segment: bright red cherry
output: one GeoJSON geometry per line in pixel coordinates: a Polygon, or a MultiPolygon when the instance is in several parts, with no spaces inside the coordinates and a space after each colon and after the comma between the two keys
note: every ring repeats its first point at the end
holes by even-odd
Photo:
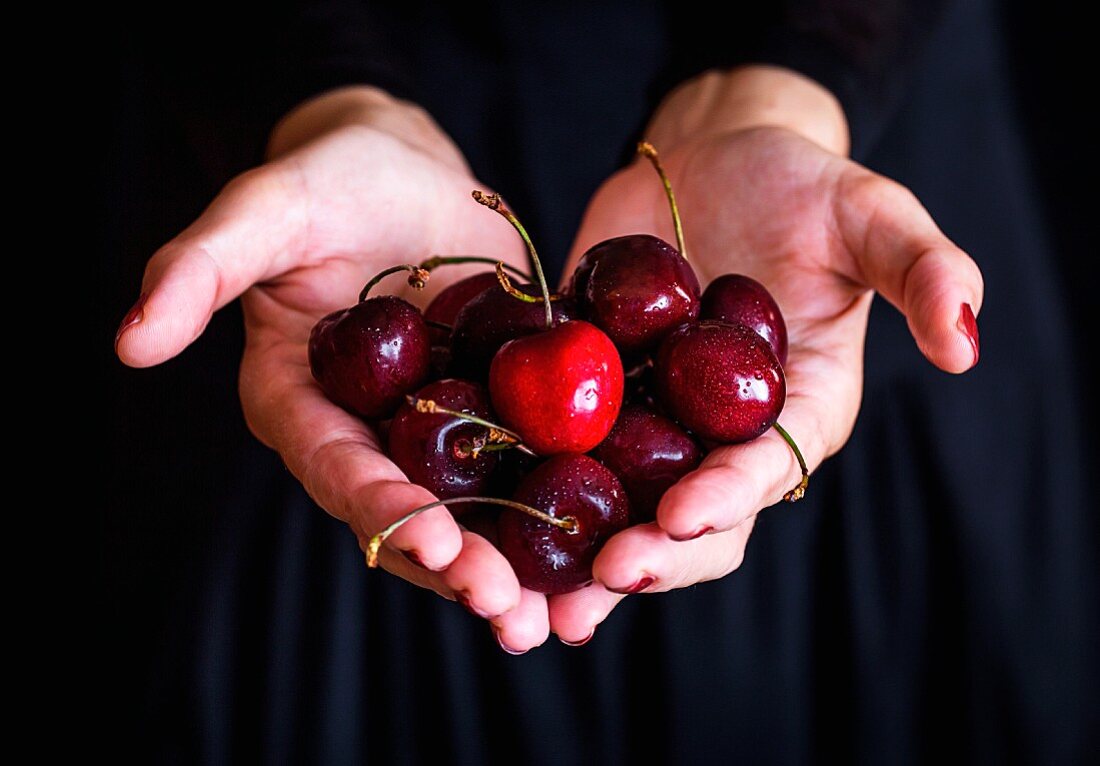
{"type": "MultiPolygon", "coordinates": [[[[450,285],[438,293],[423,311],[425,320],[453,326],[459,313],[464,306],[487,289],[499,287],[497,278],[494,272],[483,272],[469,276],[450,285]]],[[[449,345],[449,333],[442,329],[429,326],[433,345],[449,345]]]]}
{"type": "Polygon", "coordinates": [[[578,589],[592,580],[592,562],[607,538],[628,526],[630,509],[626,494],[620,482],[610,470],[592,458],[577,453],[554,456],[537,467],[521,481],[514,499],[558,519],[572,518],[576,522],[571,530],[562,529],[507,507],[502,511],[498,523],[499,544],[502,552],[511,564],[522,586],[546,594],[567,593],[578,589]]]}
{"type": "Polygon", "coordinates": [[[759,282],[747,276],[739,274],[726,274],[712,281],[702,295],[699,319],[704,320],[713,319],[746,326],[755,331],[769,343],[781,364],[786,365],[788,350],[788,339],[785,321],[778,305],[767,289],[759,282]]]}
{"type": "Polygon", "coordinates": [[[700,285],[693,269],[673,246],[656,237],[646,234],[634,234],[609,239],[594,246],[583,256],[573,281],[575,290],[584,285],[583,293],[577,295],[579,309],[584,317],[603,330],[624,353],[641,352],[655,348],[669,332],[684,323],[695,319],[699,312],[700,285]]]}
{"type": "Polygon", "coordinates": [[[507,342],[497,353],[490,368],[490,395],[502,423],[518,433],[527,447],[541,455],[588,451],[601,442],[610,431],[619,413],[624,393],[624,376],[619,354],[609,338],[594,326],[584,321],[574,320],[541,332],[507,342]]]}
{"type": "Polygon", "coordinates": [[[591,454],[620,479],[630,500],[634,522],[654,521],[659,502],[666,490],[699,465],[703,456],[703,451],[697,442],[673,421],[641,405],[628,403],[623,408],[615,425],[609,435],[591,454]]]}
{"type": "Polygon", "coordinates": [[[785,402],[785,379],[782,367],[768,343],[754,331],[744,326],[710,320],[676,329],[662,344],[655,363],[657,390],[663,404],[674,418],[701,438],[721,443],[739,443],[755,438],[776,423],[785,402]]]}
{"type": "MultiPolygon", "coordinates": [[[[398,409],[391,423],[388,436],[389,456],[411,482],[424,487],[441,499],[482,494],[489,484],[490,476],[498,462],[498,453],[484,450],[486,427],[443,413],[422,412],[406,401],[398,409]]],[[[476,383],[454,379],[448,379],[428,384],[415,393],[416,398],[431,401],[443,407],[488,420],[493,418],[487,391],[476,383]]],[[[460,504],[453,511],[472,508],[460,504]]]]}
{"type": "Polygon", "coordinates": [[[385,418],[390,416],[408,393],[424,383],[430,372],[430,342],[427,328],[419,311],[407,302],[394,296],[381,296],[362,301],[351,307],[334,312],[320,319],[312,329],[308,347],[309,361],[312,374],[330,400],[367,418],[385,418]]]}

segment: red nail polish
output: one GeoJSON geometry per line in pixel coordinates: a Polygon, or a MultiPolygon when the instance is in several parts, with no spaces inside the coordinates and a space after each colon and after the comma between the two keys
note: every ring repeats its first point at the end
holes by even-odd
{"type": "Polygon", "coordinates": [[[402,555],[409,561],[415,565],[423,569],[427,569],[417,553],[414,551],[402,551],[402,555]]]}
{"type": "Polygon", "coordinates": [[[116,349],[120,339],[126,330],[142,321],[144,305],[148,297],[148,293],[143,292],[125,316],[122,321],[116,333],[115,343],[116,349]]]}
{"type": "Polygon", "coordinates": [[[697,539],[713,531],[713,527],[708,524],[685,536],[679,536],[669,535],[673,540],[682,542],[697,539]]]}
{"type": "Polygon", "coordinates": [[[460,604],[467,611],[476,617],[484,619],[488,619],[492,616],[481,611],[473,606],[468,594],[462,591],[456,591],[454,595],[456,603],[460,604]]]}
{"type": "Polygon", "coordinates": [[[501,649],[507,653],[514,656],[522,655],[526,653],[526,650],[521,651],[519,650],[515,650],[507,646],[502,640],[499,629],[494,626],[493,629],[493,633],[501,649]]]}
{"type": "Polygon", "coordinates": [[[595,632],[595,628],[588,634],[588,636],[576,642],[571,642],[564,639],[559,636],[559,640],[564,644],[571,647],[577,647],[582,646],[590,641],[593,637],[595,632]]]}
{"type": "Polygon", "coordinates": [[[628,588],[624,589],[607,588],[613,592],[625,595],[637,594],[649,587],[655,582],[655,578],[651,576],[644,576],[628,588]]]}
{"type": "Polygon", "coordinates": [[[980,356],[980,349],[979,332],[972,306],[968,303],[963,303],[961,307],[960,314],[957,323],[958,329],[968,338],[973,350],[973,364],[976,365],[980,356]]]}

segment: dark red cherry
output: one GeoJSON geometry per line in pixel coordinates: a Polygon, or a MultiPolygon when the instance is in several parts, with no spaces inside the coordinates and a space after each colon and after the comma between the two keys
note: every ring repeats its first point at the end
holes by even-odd
{"type": "Polygon", "coordinates": [[[607,240],[594,246],[582,258],[582,266],[592,265],[587,278],[581,277],[580,282],[586,282],[583,294],[578,296],[579,308],[584,318],[601,328],[624,353],[654,349],[671,330],[698,317],[700,286],[692,268],[673,246],[652,235],[636,234],[607,240]]]}
{"type": "Polygon", "coordinates": [[[788,350],[787,328],[779,306],[766,288],[756,280],[742,274],[726,274],[712,281],[702,295],[699,318],[703,320],[714,319],[747,326],[763,337],[769,344],[782,365],[786,365],[788,350]]]}
{"type": "MultiPolygon", "coordinates": [[[[483,272],[466,277],[448,286],[437,294],[425,309],[423,317],[427,320],[453,326],[460,310],[471,300],[487,289],[499,287],[497,278],[494,272],[483,272]]],[[[428,326],[433,345],[449,345],[449,333],[439,328],[428,326]]]]}
{"type": "Polygon", "coordinates": [[[654,521],[660,499],[666,490],[699,465],[704,453],[697,442],[673,421],[639,404],[629,404],[624,406],[614,427],[607,437],[591,454],[614,473],[621,481],[629,498],[635,522],[654,521]]]}
{"type": "Polygon", "coordinates": [[[678,328],[662,344],[655,363],[655,374],[659,398],[672,416],[702,439],[723,443],[745,442],[759,436],[776,422],[785,402],[785,379],[782,367],[768,343],[748,327],[713,320],[678,328]]]}
{"type": "MultiPolygon", "coordinates": [[[[497,452],[476,449],[488,434],[485,427],[447,414],[420,412],[406,401],[398,409],[390,425],[388,441],[389,456],[411,482],[426,488],[441,500],[466,495],[481,495],[488,486],[491,473],[497,464],[497,452]]],[[[489,402],[488,392],[479,384],[455,379],[447,379],[428,384],[414,394],[419,399],[430,400],[443,407],[489,420],[494,418],[489,402]]],[[[452,510],[474,508],[463,504],[452,510]]]]}
{"type": "Polygon", "coordinates": [[[501,513],[498,523],[500,549],[511,564],[522,586],[546,594],[565,593],[579,589],[592,580],[592,564],[598,551],[610,536],[626,527],[629,522],[629,502],[621,483],[609,469],[587,455],[565,454],[551,458],[537,467],[521,483],[513,499],[559,519],[570,517],[576,520],[575,530],[564,530],[506,507],[501,513]]]}
{"type": "Polygon", "coordinates": [[[332,313],[319,320],[311,331],[308,352],[312,374],[330,400],[367,418],[384,418],[391,415],[407,394],[424,383],[430,371],[430,342],[427,328],[419,311],[407,302],[394,296],[379,296],[332,313]]]}
{"type": "MultiPolygon", "coordinates": [[[[545,308],[542,301],[527,303],[510,295],[499,288],[485,290],[467,303],[459,312],[454,322],[454,329],[451,336],[452,358],[452,369],[456,375],[485,381],[492,358],[501,347],[510,340],[546,330],[545,308]]],[[[553,317],[556,325],[575,317],[575,310],[571,300],[564,299],[552,301],[553,317]]],[[[533,296],[541,296],[538,286],[525,284],[516,286],[522,293],[533,296]]]]}
{"type": "Polygon", "coordinates": [[[608,337],[594,326],[584,321],[575,320],[506,343],[493,359],[490,371],[490,394],[502,423],[518,433],[525,445],[540,455],[589,451],[607,436],[617,417],[623,400],[624,376],[619,354],[608,337]]]}

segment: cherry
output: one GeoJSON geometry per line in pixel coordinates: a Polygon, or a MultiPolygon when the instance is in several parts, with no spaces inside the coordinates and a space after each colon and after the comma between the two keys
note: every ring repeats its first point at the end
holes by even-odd
{"type": "Polygon", "coordinates": [[[788,350],[788,339],[785,321],[778,305],[767,289],[759,282],[747,276],[738,274],[727,274],[717,278],[707,287],[702,296],[699,319],[714,319],[747,326],[767,341],[782,365],[786,365],[788,350]]]}
{"type": "Polygon", "coordinates": [[[738,443],[754,439],[775,424],[785,402],[785,379],[782,367],[768,343],[759,335],[747,327],[714,320],[708,320],[676,329],[662,344],[655,363],[657,389],[663,404],[674,418],[701,438],[721,443],[738,443]]]}
{"type": "Polygon", "coordinates": [[[601,442],[612,428],[622,404],[624,388],[623,369],[615,347],[606,335],[587,322],[574,320],[545,331],[511,341],[503,346],[494,358],[490,370],[490,394],[502,422],[517,432],[525,445],[540,455],[588,451],[601,442]]]}
{"type": "Polygon", "coordinates": [[[633,234],[604,241],[591,248],[581,259],[592,264],[583,296],[577,296],[582,315],[605,332],[621,350],[628,353],[653,349],[671,330],[698,317],[700,289],[699,283],[691,267],[673,246],[649,234],[633,234]]]}
{"type": "Polygon", "coordinates": [[[564,593],[579,589],[592,580],[592,562],[607,538],[628,526],[630,510],[629,502],[621,483],[609,469],[590,457],[578,454],[565,454],[551,458],[534,469],[520,484],[513,500],[542,511],[554,519],[573,519],[571,530],[552,526],[515,510],[505,509],[498,520],[499,547],[511,564],[522,586],[546,594],[564,593]]]}
{"type": "Polygon", "coordinates": [[[604,330],[624,354],[653,350],[668,333],[685,322],[693,321],[699,314],[700,285],[694,271],[687,262],[682,227],[671,185],[651,144],[643,142],[638,145],[638,152],[650,160],[663,182],[672,215],[679,250],[658,237],[646,234],[633,234],[605,240],[589,249],[581,258],[571,281],[571,292],[576,296],[582,316],[604,330]]]}
{"type": "MultiPolygon", "coordinates": [[[[422,411],[414,402],[407,401],[398,408],[390,426],[388,440],[389,456],[411,482],[424,487],[441,499],[480,494],[486,490],[499,456],[487,443],[488,428],[441,412],[422,411]]],[[[438,405],[484,419],[493,419],[488,394],[483,387],[475,383],[456,379],[448,379],[431,383],[416,392],[415,399],[430,401],[438,405]]]]}
{"type": "Polygon", "coordinates": [[[612,471],[621,481],[628,495],[633,513],[633,520],[637,522],[654,521],[659,502],[665,491],[685,475],[696,468],[702,460],[703,452],[698,443],[673,421],[641,405],[629,404],[623,407],[618,419],[607,438],[592,451],[591,455],[612,471]]]}
{"type": "MultiPolygon", "coordinates": [[[[456,316],[451,337],[452,359],[452,370],[457,376],[485,380],[491,360],[501,346],[510,340],[542,331],[546,328],[544,308],[541,301],[530,303],[518,300],[498,286],[484,291],[467,303],[456,316]]],[[[575,316],[574,304],[569,300],[552,301],[553,320],[555,324],[566,322],[575,316]]],[[[523,284],[516,287],[521,292],[530,296],[538,295],[539,287],[523,284]]]]}
{"type": "Polygon", "coordinates": [[[424,383],[430,371],[430,342],[427,327],[419,311],[407,302],[394,296],[382,296],[364,300],[350,307],[336,311],[320,319],[312,329],[308,346],[309,361],[312,374],[330,400],[367,418],[384,418],[390,416],[408,393],[424,383]]]}
{"type": "MultiPolygon", "coordinates": [[[[487,271],[469,276],[450,285],[437,294],[424,311],[425,320],[432,322],[453,326],[460,311],[464,306],[487,289],[499,289],[495,273],[487,271]]],[[[437,327],[429,327],[433,345],[444,345],[449,343],[449,333],[437,327]]]]}

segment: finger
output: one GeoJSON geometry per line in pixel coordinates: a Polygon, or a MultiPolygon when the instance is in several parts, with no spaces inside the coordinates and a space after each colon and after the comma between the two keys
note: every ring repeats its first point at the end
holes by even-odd
{"type": "Polygon", "coordinates": [[[977,362],[979,354],[977,327],[974,318],[981,309],[984,289],[982,276],[977,264],[942,233],[928,212],[911,192],[899,184],[874,174],[860,172],[840,182],[836,199],[836,216],[844,243],[854,260],[844,266],[845,276],[878,291],[907,317],[910,330],[923,354],[933,363],[945,371],[957,373],[968,370],[977,362]]]}
{"type": "Polygon", "coordinates": [[[616,606],[625,596],[617,593],[609,592],[600,582],[594,582],[573,593],[550,596],[548,602],[551,629],[563,643],[572,646],[580,646],[591,640],[597,628],[616,606]]]}
{"type": "Polygon", "coordinates": [[[723,577],[738,568],[743,561],[745,546],[755,521],[751,518],[734,529],[720,534],[708,535],[691,541],[679,542],[672,540],[654,523],[629,528],[611,538],[597,556],[593,569],[594,577],[610,591],[621,593],[650,593],[663,592],[723,577]]]}
{"type": "MultiPolygon", "coordinates": [[[[266,347],[264,333],[250,333],[241,372],[240,386],[246,421],[259,439],[279,452],[287,466],[321,507],[350,525],[362,541],[371,537],[410,511],[436,500],[428,490],[409,483],[400,469],[384,456],[376,434],[356,417],[329,402],[310,376],[304,344],[287,342],[266,347]]],[[[450,513],[441,506],[418,515],[393,533],[385,544],[436,572],[449,566],[462,550],[462,533],[450,513]]]]}
{"type": "Polygon", "coordinates": [[[544,643],[549,636],[549,620],[546,596],[523,587],[518,605],[510,611],[491,621],[493,632],[502,649],[511,654],[521,654],[544,643]]]}
{"type": "Polygon", "coordinates": [[[306,203],[293,164],[286,163],[263,166],[233,179],[191,226],[159,250],[148,263],[143,281],[141,299],[124,321],[116,340],[116,353],[123,362],[136,368],[158,364],[176,355],[200,335],[214,312],[244,292],[251,285],[282,273],[297,263],[305,247],[306,203]]]}
{"type": "Polygon", "coordinates": [[[483,537],[470,531],[462,531],[462,551],[442,575],[443,582],[454,594],[454,598],[470,612],[485,619],[495,619],[517,607],[520,603],[521,589],[513,569],[501,553],[483,537]]]}
{"type": "MultiPolygon", "coordinates": [[[[434,592],[444,598],[450,600],[454,599],[453,591],[443,582],[442,574],[431,572],[411,562],[399,553],[389,549],[383,548],[379,551],[378,560],[379,567],[389,573],[405,580],[414,585],[434,592]]],[[[366,541],[360,540],[360,548],[366,556],[366,541]]]]}

